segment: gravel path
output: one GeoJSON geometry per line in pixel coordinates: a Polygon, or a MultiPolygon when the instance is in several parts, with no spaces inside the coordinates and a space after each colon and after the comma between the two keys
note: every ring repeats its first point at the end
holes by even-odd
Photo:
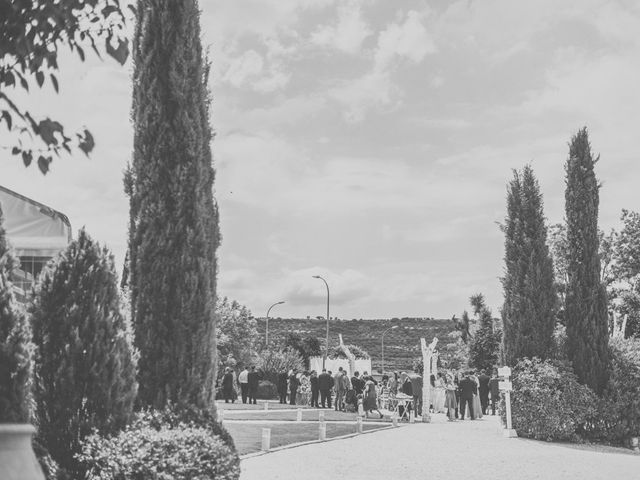
{"type": "Polygon", "coordinates": [[[496,480],[565,479],[594,480],[599,479],[640,480],[640,456],[617,449],[557,444],[520,439],[506,439],[500,433],[497,417],[488,416],[480,420],[448,423],[443,415],[434,415],[432,424],[416,424],[355,437],[293,448],[242,460],[241,480],[271,480],[298,477],[308,480],[321,480],[347,478],[351,480],[402,479],[487,479],[496,480]]]}

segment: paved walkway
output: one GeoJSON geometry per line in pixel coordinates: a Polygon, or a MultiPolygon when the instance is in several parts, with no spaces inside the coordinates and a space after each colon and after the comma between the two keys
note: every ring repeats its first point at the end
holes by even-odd
{"type": "Polygon", "coordinates": [[[640,480],[640,456],[617,449],[549,443],[520,439],[506,439],[500,433],[497,417],[488,416],[480,420],[449,423],[442,415],[434,415],[432,424],[416,424],[355,437],[293,448],[242,460],[241,480],[290,480],[292,475],[309,480],[325,480],[335,478],[347,478],[351,480],[373,480],[454,479],[529,480],[533,479],[626,480],[640,480]]]}

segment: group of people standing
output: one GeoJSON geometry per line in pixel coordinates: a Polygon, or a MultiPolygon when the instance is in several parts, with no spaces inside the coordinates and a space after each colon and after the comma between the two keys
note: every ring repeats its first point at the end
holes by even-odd
{"type": "MultiPolygon", "coordinates": [[[[380,383],[365,371],[362,375],[357,371],[350,377],[344,368],[340,367],[335,374],[325,369],[319,374],[314,370],[300,372],[296,370],[282,371],[277,375],[277,388],[280,403],[321,408],[333,408],[337,411],[356,412],[360,401],[366,417],[376,411],[382,419],[381,409],[396,411],[403,408],[412,409],[416,415],[423,415],[423,379],[418,373],[394,372],[390,375],[383,375],[380,383]]],[[[435,413],[445,413],[449,421],[482,418],[490,406],[493,416],[496,412],[496,406],[500,396],[496,371],[491,378],[485,371],[477,372],[467,371],[465,372],[440,372],[430,376],[431,391],[428,408],[435,413]]],[[[254,366],[242,370],[237,379],[241,391],[242,403],[256,403],[260,375],[254,366]]],[[[233,370],[227,367],[221,381],[222,393],[225,403],[235,402],[237,395],[234,386],[234,377],[233,370]]]]}
{"type": "Polygon", "coordinates": [[[456,375],[447,374],[444,381],[445,389],[445,407],[449,421],[468,418],[472,420],[478,419],[487,414],[490,405],[492,414],[496,415],[497,405],[500,397],[499,382],[496,373],[491,377],[484,371],[480,371],[477,375],[474,371],[461,372],[456,375]]]}
{"type": "MultiPolygon", "coordinates": [[[[240,387],[242,403],[257,404],[257,394],[260,377],[254,365],[249,368],[245,367],[238,376],[237,381],[240,387]]],[[[226,367],[221,383],[222,391],[222,396],[226,403],[230,402],[234,403],[237,398],[237,394],[234,385],[234,372],[230,367],[226,367]]]]}
{"type": "Polygon", "coordinates": [[[294,370],[279,372],[277,385],[280,403],[288,403],[292,405],[306,405],[317,408],[333,408],[337,411],[357,411],[358,405],[358,400],[362,400],[364,410],[367,415],[375,410],[383,417],[378,407],[378,395],[376,387],[378,382],[365,371],[361,376],[359,372],[354,372],[353,376],[349,377],[346,370],[339,366],[337,373],[323,369],[319,375],[314,369],[310,372],[298,372],[294,370]]]}

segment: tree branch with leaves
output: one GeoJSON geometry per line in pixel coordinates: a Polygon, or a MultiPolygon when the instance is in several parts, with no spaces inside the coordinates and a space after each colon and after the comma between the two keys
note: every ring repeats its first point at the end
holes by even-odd
{"type": "MultiPolygon", "coordinates": [[[[85,128],[78,132],[69,134],[61,123],[48,117],[40,119],[35,117],[16,100],[18,90],[29,92],[35,86],[41,88],[48,82],[58,93],[58,56],[63,46],[78,54],[81,61],[85,61],[85,49],[90,48],[102,59],[101,48],[123,66],[129,56],[129,44],[125,30],[125,16],[119,0],[67,0],[58,2],[51,0],[0,0],[0,131],[5,130],[9,133],[10,145],[1,145],[15,156],[19,156],[27,167],[35,160],[42,174],[47,174],[54,156],[59,157],[64,152],[71,154],[73,149],[77,148],[87,155],[93,150],[95,143],[93,135],[85,128]]],[[[127,5],[133,12],[135,7],[127,5]]]]}

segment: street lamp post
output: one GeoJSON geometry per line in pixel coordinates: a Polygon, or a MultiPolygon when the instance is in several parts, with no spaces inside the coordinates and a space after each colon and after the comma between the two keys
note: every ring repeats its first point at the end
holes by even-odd
{"type": "Polygon", "coordinates": [[[267,311],[266,318],[266,330],[265,347],[269,348],[268,347],[268,328],[269,314],[272,308],[277,305],[283,304],[286,302],[284,301],[279,301],[270,306],[267,311]]]}
{"type": "Polygon", "coordinates": [[[393,326],[387,329],[382,333],[381,340],[382,362],[382,374],[384,374],[384,335],[390,330],[398,328],[398,324],[393,326]]]}
{"type": "Polygon", "coordinates": [[[323,369],[325,368],[326,360],[328,355],[329,335],[329,319],[330,293],[328,284],[324,278],[318,275],[314,275],[313,278],[320,279],[324,282],[326,287],[327,293],[327,303],[326,326],[326,340],[325,353],[323,359],[323,369]]]}

